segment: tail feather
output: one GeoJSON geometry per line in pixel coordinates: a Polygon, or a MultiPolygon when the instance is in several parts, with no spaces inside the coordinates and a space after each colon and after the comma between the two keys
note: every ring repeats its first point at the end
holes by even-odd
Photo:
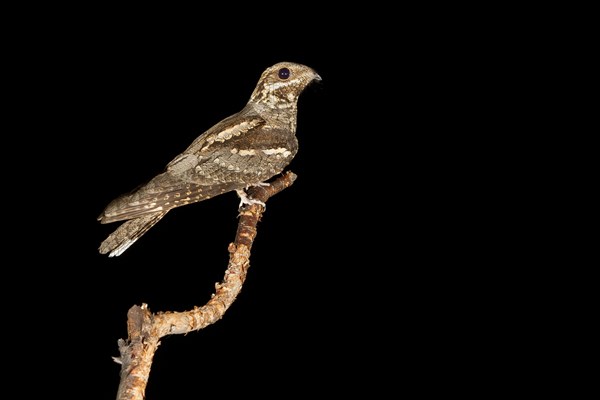
{"type": "Polygon", "coordinates": [[[144,215],[138,218],[128,220],[122,224],[102,242],[99,248],[99,253],[104,254],[109,253],[109,257],[118,256],[122,254],[126,250],[159,221],[164,217],[168,211],[164,211],[151,214],[144,215]]]}

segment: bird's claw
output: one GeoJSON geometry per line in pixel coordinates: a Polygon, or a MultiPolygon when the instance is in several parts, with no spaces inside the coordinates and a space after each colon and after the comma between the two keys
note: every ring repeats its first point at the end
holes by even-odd
{"type": "MultiPolygon", "coordinates": [[[[258,204],[262,205],[265,210],[266,208],[266,204],[262,201],[250,198],[244,190],[240,189],[235,191],[236,192],[240,198],[240,203],[237,211],[241,210],[244,205],[247,205],[258,204]]],[[[267,183],[263,185],[270,185],[267,183]]],[[[264,184],[259,184],[262,185],[264,184]]]]}

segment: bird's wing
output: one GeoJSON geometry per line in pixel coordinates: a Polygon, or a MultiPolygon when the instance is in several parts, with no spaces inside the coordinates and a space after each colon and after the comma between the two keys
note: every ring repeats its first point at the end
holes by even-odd
{"type": "Polygon", "coordinates": [[[248,184],[239,176],[239,172],[223,164],[227,157],[234,155],[230,143],[244,135],[252,135],[261,130],[265,123],[264,119],[245,110],[221,121],[201,135],[182,153],[173,159],[166,167],[165,171],[135,190],[112,201],[98,218],[101,223],[107,223],[130,219],[153,213],[167,211],[176,207],[208,199],[223,193],[242,188],[248,184]]]}
{"type": "MultiPolygon", "coordinates": [[[[231,140],[243,136],[250,135],[255,132],[266,124],[265,119],[255,113],[253,109],[247,106],[243,110],[236,114],[229,116],[213,126],[197,138],[192,143],[182,154],[197,154],[210,151],[217,147],[221,146],[231,140]]],[[[168,168],[177,161],[177,157],[166,167],[168,168]]]]}
{"type": "Polygon", "coordinates": [[[180,178],[183,182],[203,186],[218,183],[239,183],[242,187],[263,182],[282,170],[296,154],[298,147],[297,140],[293,132],[279,127],[274,127],[250,107],[247,107],[239,113],[223,120],[195,140],[186,150],[167,165],[167,171],[173,175],[180,178]]]}
{"type": "Polygon", "coordinates": [[[214,182],[210,184],[196,184],[184,181],[168,172],[164,172],[130,194],[122,196],[112,201],[105,209],[98,219],[102,223],[108,223],[136,218],[146,215],[161,212],[165,212],[177,207],[211,198],[224,193],[243,187],[240,183],[230,182],[214,182]]]}

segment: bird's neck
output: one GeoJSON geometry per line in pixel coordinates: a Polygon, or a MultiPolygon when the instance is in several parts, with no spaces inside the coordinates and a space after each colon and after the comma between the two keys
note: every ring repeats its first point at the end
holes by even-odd
{"type": "Polygon", "coordinates": [[[256,102],[251,101],[249,104],[254,110],[258,114],[266,120],[274,124],[281,125],[285,125],[294,132],[296,128],[297,108],[297,99],[290,101],[282,101],[280,98],[274,99],[268,97],[256,102]]]}
{"type": "Polygon", "coordinates": [[[261,104],[267,107],[273,111],[290,109],[294,111],[296,110],[298,97],[291,93],[286,94],[280,93],[266,92],[258,93],[251,97],[250,101],[257,104],[261,104]]]}
{"type": "Polygon", "coordinates": [[[293,82],[286,82],[284,83],[280,82],[272,85],[257,85],[251,96],[249,101],[255,103],[260,103],[274,110],[281,109],[286,109],[291,107],[295,108],[299,97],[295,90],[290,90],[293,82]]]}

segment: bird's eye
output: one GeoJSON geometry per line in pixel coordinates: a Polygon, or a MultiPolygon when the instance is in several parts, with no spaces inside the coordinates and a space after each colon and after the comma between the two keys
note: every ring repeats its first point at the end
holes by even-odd
{"type": "Polygon", "coordinates": [[[282,68],[278,71],[278,75],[280,79],[285,80],[289,78],[290,74],[290,70],[287,68],[282,68]]]}

